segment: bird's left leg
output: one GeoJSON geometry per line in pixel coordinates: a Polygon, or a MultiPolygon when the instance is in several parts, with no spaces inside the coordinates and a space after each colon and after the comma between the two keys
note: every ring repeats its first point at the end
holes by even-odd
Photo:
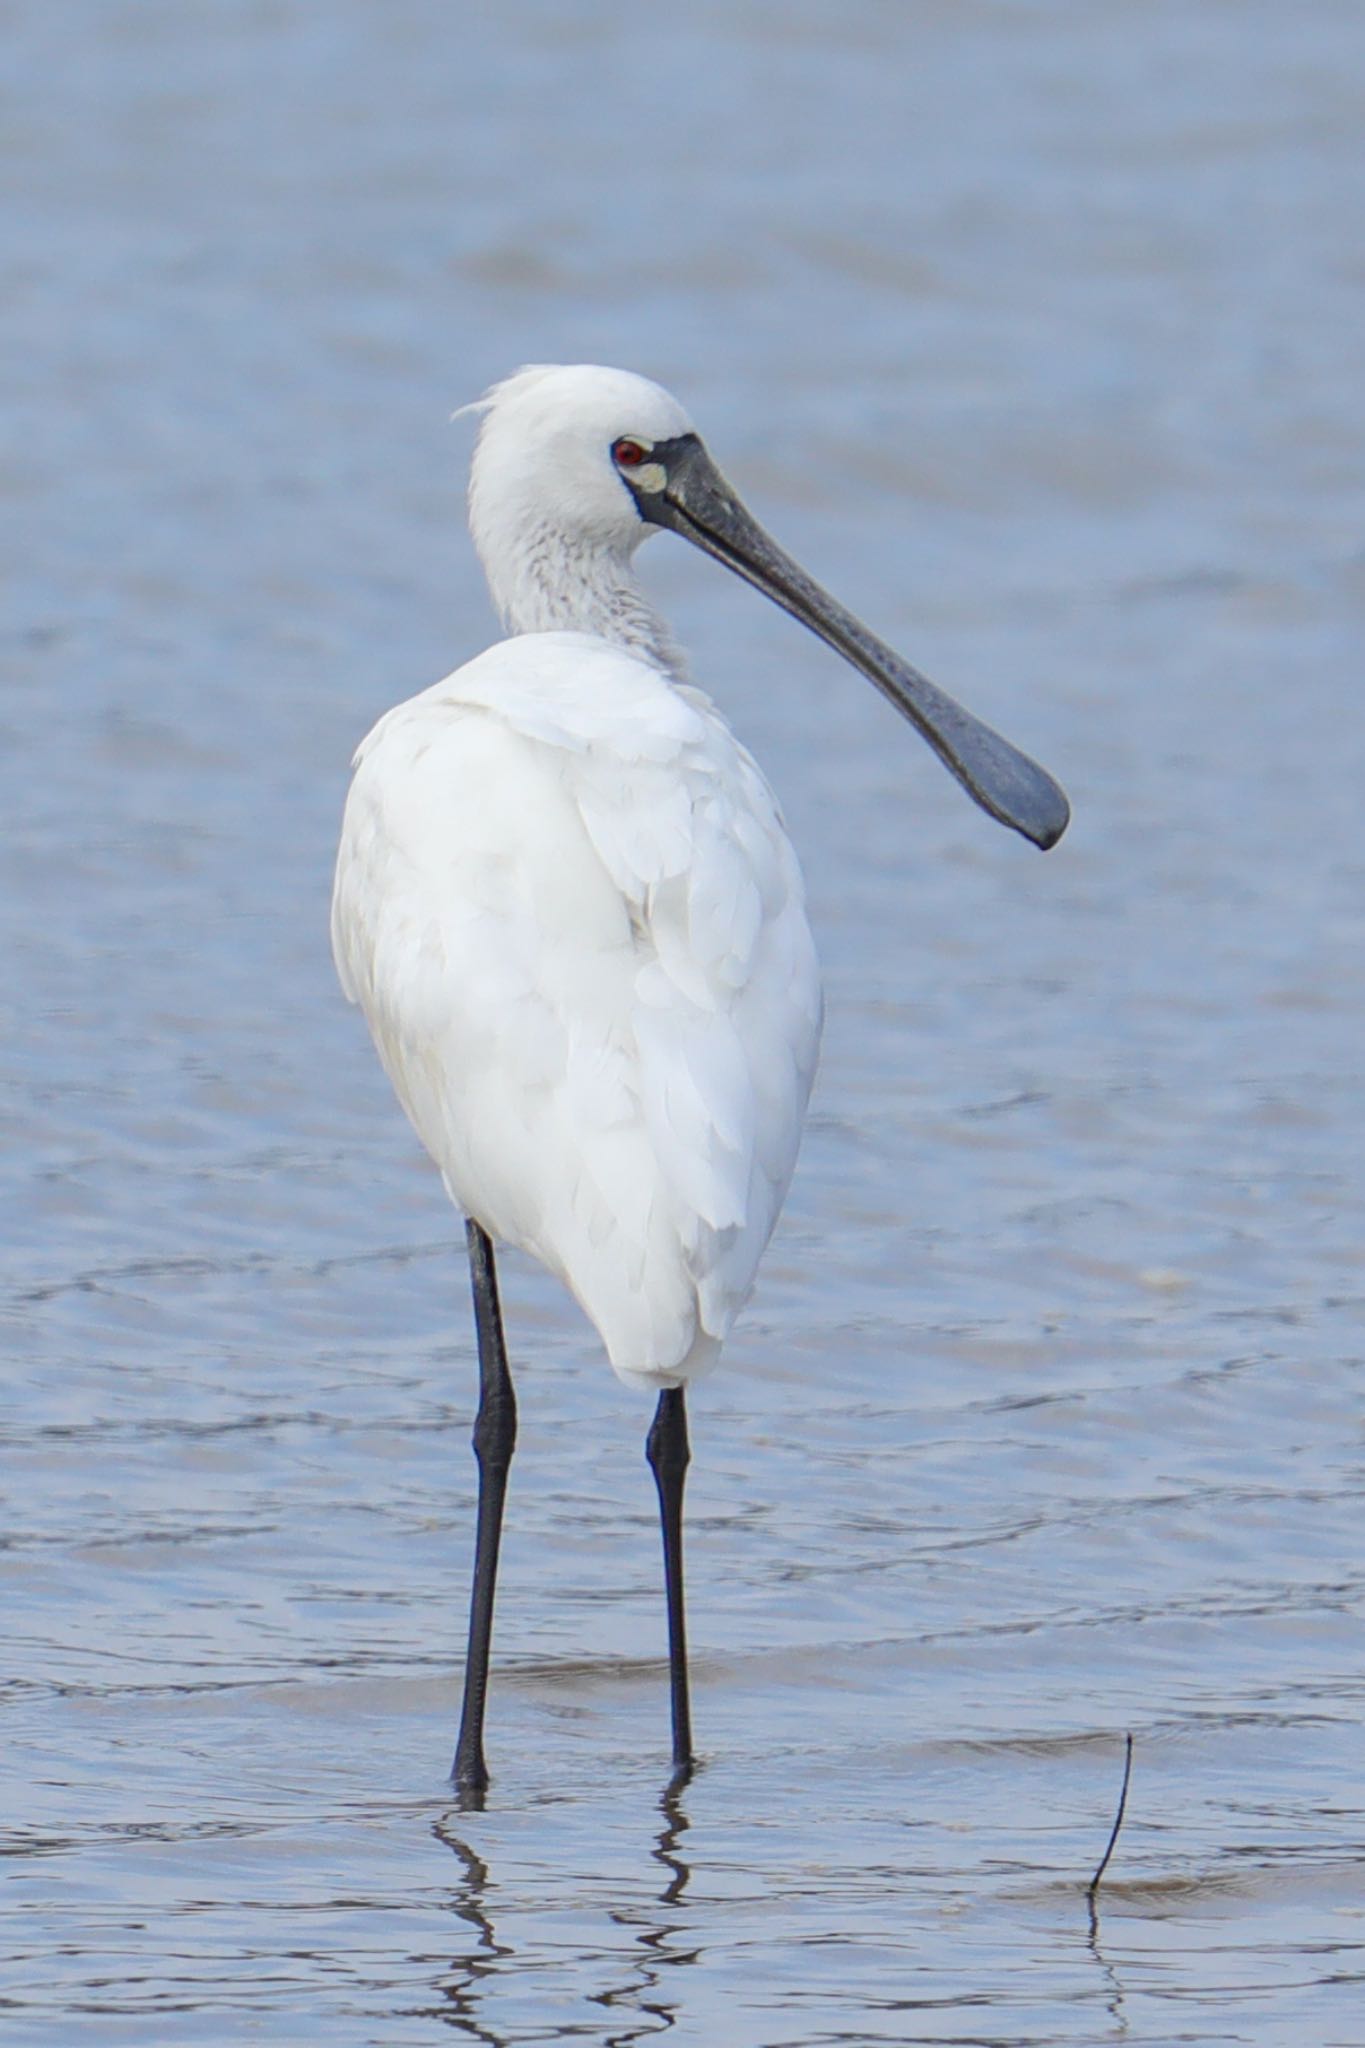
{"type": "Polygon", "coordinates": [[[682,1554],[682,1520],[684,1481],[690,1457],[684,1390],[680,1387],[662,1391],[647,1441],[647,1459],[654,1473],[659,1497],[663,1541],[670,1661],[670,1677],[673,1753],[673,1788],[684,1785],[694,1770],[688,1680],[682,1554]]]}
{"type": "Polygon", "coordinates": [[[479,1495],[474,1572],[461,1723],[452,1776],[459,1790],[480,1800],[489,1780],[483,1749],[483,1724],[488,1675],[497,1566],[508,1474],[516,1439],[517,1410],[504,1339],[492,1241],[472,1218],[466,1225],[480,1367],[480,1400],[472,1438],[479,1471],[479,1495]]]}

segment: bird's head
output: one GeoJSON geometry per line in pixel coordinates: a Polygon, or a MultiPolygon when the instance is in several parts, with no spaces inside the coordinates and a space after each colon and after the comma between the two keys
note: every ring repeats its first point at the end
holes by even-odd
{"type": "Polygon", "coordinates": [[[712,461],[683,407],[664,388],[630,372],[583,365],[526,367],[491,389],[476,407],[483,418],[470,479],[470,527],[495,600],[508,621],[545,620],[544,593],[596,581],[610,585],[609,608],[632,602],[626,568],[639,542],[659,527],[673,531],[737,574],[808,626],[867,676],[918,730],[983,810],[1042,847],[1052,846],[1064,831],[1070,812],[1063,792],[1046,772],[922,676],[812,580],[760,527],[712,461]]]}
{"type": "Polygon", "coordinates": [[[685,409],[663,388],[638,374],[590,365],[544,366],[525,367],[493,387],[474,407],[483,416],[470,476],[470,520],[476,547],[491,579],[501,558],[532,535],[546,532],[565,542],[627,558],[658,522],[648,519],[648,496],[665,488],[670,450],[697,439],[685,409]]]}

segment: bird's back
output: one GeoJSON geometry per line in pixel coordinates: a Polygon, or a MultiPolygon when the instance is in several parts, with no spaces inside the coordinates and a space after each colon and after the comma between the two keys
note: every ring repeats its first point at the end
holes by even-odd
{"type": "Polygon", "coordinates": [[[708,700],[627,651],[578,633],[536,633],[507,640],[381,720],[358,751],[336,872],[332,940],[343,987],[361,1005],[397,1094],[458,1204],[494,1235],[531,1252],[568,1284],[598,1328],[617,1372],[658,1385],[689,1377],[711,1362],[749,1290],[793,1169],[818,1046],[821,996],[799,869],[767,783],[708,700]]]}

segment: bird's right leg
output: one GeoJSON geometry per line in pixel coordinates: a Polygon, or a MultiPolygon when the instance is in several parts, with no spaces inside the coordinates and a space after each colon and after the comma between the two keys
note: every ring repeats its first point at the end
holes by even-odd
{"type": "Polygon", "coordinates": [[[490,1782],[482,1745],[497,1565],[508,1474],[516,1438],[516,1401],[506,1354],[492,1241],[472,1218],[466,1225],[480,1370],[480,1399],[473,1432],[473,1446],[480,1474],[476,1545],[461,1723],[452,1776],[459,1791],[480,1798],[490,1782]]]}
{"type": "Polygon", "coordinates": [[[662,1525],[670,1664],[670,1685],[673,1750],[673,1776],[668,1790],[676,1792],[691,1779],[695,1768],[692,1745],[685,1620],[682,1547],[683,1496],[685,1476],[691,1458],[683,1387],[661,1390],[655,1416],[647,1438],[646,1455],[656,1480],[662,1525]]]}

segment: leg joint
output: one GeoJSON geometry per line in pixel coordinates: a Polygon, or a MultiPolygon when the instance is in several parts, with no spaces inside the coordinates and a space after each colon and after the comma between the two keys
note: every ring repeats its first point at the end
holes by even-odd
{"type": "Polygon", "coordinates": [[[505,1466],[509,1464],[515,1446],[517,1430],[517,1405],[509,1380],[504,1386],[485,1391],[476,1416],[472,1433],[473,1448],[480,1465],[505,1466]]]}
{"type": "Polygon", "coordinates": [[[680,1483],[690,1464],[690,1446],[687,1428],[684,1391],[680,1388],[663,1390],[647,1439],[646,1458],[660,1482],[680,1483]]]}

